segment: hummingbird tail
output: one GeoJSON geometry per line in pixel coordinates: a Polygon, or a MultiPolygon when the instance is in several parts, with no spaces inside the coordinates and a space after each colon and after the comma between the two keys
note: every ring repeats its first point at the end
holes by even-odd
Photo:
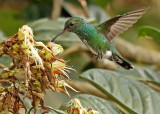
{"type": "Polygon", "coordinates": [[[113,54],[111,58],[112,60],[122,67],[128,70],[134,69],[132,68],[135,66],[133,66],[128,62],[125,60],[120,56],[116,54],[113,54]]]}

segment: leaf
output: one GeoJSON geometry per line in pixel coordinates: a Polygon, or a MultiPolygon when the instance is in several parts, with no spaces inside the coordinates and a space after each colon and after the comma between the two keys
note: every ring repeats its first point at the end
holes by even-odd
{"type": "Polygon", "coordinates": [[[93,69],[87,71],[82,74],[81,74],[80,78],[81,78],[89,82],[101,91],[106,94],[109,98],[117,103],[124,109],[130,113],[147,114],[158,114],[160,111],[160,98],[159,96],[160,94],[152,89],[146,85],[140,82],[124,77],[123,74],[111,71],[98,69],[93,69]]]}
{"type": "Polygon", "coordinates": [[[1,55],[0,58],[0,63],[1,63],[7,67],[11,65],[10,64],[12,61],[12,59],[5,55],[1,55]]]}
{"type": "Polygon", "coordinates": [[[148,36],[153,38],[156,42],[160,44],[160,30],[157,29],[153,27],[147,26],[144,26],[140,27],[139,31],[138,36],[143,38],[144,37],[148,36]]]}
{"type": "MultiPolygon", "coordinates": [[[[12,59],[5,55],[0,55],[0,63],[4,65],[5,67],[9,67],[12,61],[12,59]]],[[[4,71],[2,70],[4,69],[0,68],[0,72],[4,71]]]]}
{"type": "MultiPolygon", "coordinates": [[[[79,99],[81,103],[84,108],[88,109],[93,108],[91,109],[95,110],[99,112],[99,114],[122,114],[122,113],[119,109],[109,102],[101,98],[91,95],[84,94],[81,94],[74,96],[74,98],[78,98],[79,99]]],[[[66,111],[67,110],[67,106],[69,102],[64,104],[60,107],[60,110],[66,111]]]]}
{"type": "MultiPolygon", "coordinates": [[[[67,114],[61,110],[58,110],[48,106],[45,107],[51,111],[47,114],[67,114]]],[[[38,113],[36,114],[39,114],[43,112],[41,109],[41,106],[38,106],[39,110],[38,108],[38,113]]],[[[28,112],[27,114],[30,114],[31,112],[34,108],[35,107],[31,107],[28,112]]]]}
{"type": "Polygon", "coordinates": [[[160,87],[160,76],[159,72],[155,72],[149,69],[143,68],[134,68],[133,70],[129,71],[123,70],[125,69],[120,69],[116,71],[116,72],[121,74],[126,77],[137,80],[143,81],[147,81],[152,83],[160,87]]]}

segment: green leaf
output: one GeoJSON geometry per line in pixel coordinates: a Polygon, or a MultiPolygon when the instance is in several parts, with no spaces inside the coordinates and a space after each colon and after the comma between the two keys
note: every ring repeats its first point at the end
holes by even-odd
{"type": "Polygon", "coordinates": [[[158,72],[153,71],[149,69],[143,68],[134,68],[133,70],[129,71],[123,70],[125,69],[120,69],[115,72],[119,73],[124,76],[128,78],[137,80],[150,82],[160,87],[160,73],[158,72]]]}
{"type": "MultiPolygon", "coordinates": [[[[48,106],[45,107],[51,111],[47,114],[67,114],[61,110],[58,110],[48,106]]],[[[43,110],[41,110],[41,106],[38,106],[39,110],[38,108],[38,113],[36,114],[39,114],[43,112],[43,110]]],[[[28,112],[27,114],[30,114],[33,109],[35,108],[33,107],[31,107],[28,112]]]]}
{"type": "Polygon", "coordinates": [[[143,37],[148,36],[153,38],[156,42],[160,44],[160,30],[157,29],[153,27],[147,26],[142,26],[144,27],[140,27],[138,35],[139,37],[143,37]]]}
{"type": "MultiPolygon", "coordinates": [[[[12,61],[12,59],[5,55],[0,55],[0,63],[7,67],[9,67],[12,61]]],[[[0,72],[4,71],[2,70],[4,69],[0,68],[0,72]]]]}
{"type": "MultiPolygon", "coordinates": [[[[74,98],[78,98],[79,99],[81,103],[84,108],[88,109],[92,108],[92,109],[97,111],[101,114],[122,114],[122,113],[119,109],[109,102],[101,98],[91,95],[84,94],[80,94],[75,96],[74,97],[74,98]]],[[[67,103],[63,104],[60,108],[62,110],[66,111],[67,109],[67,104],[69,103],[67,103]]]]}
{"type": "Polygon", "coordinates": [[[135,80],[130,79],[125,77],[119,73],[111,71],[98,69],[93,69],[87,71],[82,74],[81,74],[80,78],[81,78],[89,82],[101,91],[106,94],[109,98],[117,103],[124,109],[130,113],[147,114],[158,114],[160,111],[160,98],[159,96],[160,94],[152,89],[146,85],[142,83],[135,80]]]}
{"type": "Polygon", "coordinates": [[[5,55],[1,55],[0,58],[0,63],[1,63],[7,67],[10,66],[10,65],[12,61],[12,59],[5,55]]]}

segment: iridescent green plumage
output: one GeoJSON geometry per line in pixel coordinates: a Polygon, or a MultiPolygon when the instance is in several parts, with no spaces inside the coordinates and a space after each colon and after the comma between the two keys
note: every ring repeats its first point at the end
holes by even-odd
{"type": "Polygon", "coordinates": [[[139,10],[133,11],[125,14],[123,15],[116,16],[116,17],[109,20],[97,26],[93,26],[89,24],[84,22],[84,20],[78,17],[73,17],[66,21],[65,25],[64,30],[52,39],[53,42],[59,35],[60,35],[66,32],[73,32],[79,36],[79,37],[82,41],[90,50],[93,54],[94,55],[98,57],[96,58],[107,58],[113,61],[114,61],[121,66],[127,69],[131,69],[133,68],[131,64],[130,64],[122,58],[118,52],[114,47],[111,42],[112,38],[113,39],[121,33],[126,30],[136,22],[146,11],[146,9],[141,9],[139,10]]]}

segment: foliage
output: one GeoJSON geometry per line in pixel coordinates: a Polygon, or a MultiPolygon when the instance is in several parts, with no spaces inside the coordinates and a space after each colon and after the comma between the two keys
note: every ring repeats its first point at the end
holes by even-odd
{"type": "MultiPolygon", "coordinates": [[[[98,97],[82,94],[73,97],[80,99],[81,102],[84,107],[91,107],[96,110],[103,114],[103,113],[108,111],[108,113],[106,114],[113,113],[121,113],[134,114],[138,113],[144,114],[151,113],[158,114],[160,110],[158,107],[160,107],[159,101],[160,102],[159,96],[160,84],[160,77],[159,73],[148,69],[135,68],[135,69],[131,71],[127,71],[123,69],[117,70],[118,71],[113,71],[98,69],[91,69],[82,73],[79,77],[84,80],[88,81],[90,83],[105,94],[107,99],[101,99],[98,97]]],[[[66,103],[62,105],[60,109],[65,111],[67,106],[66,103]]]]}
{"type": "Polygon", "coordinates": [[[28,21],[34,20],[45,17],[50,17],[51,12],[52,8],[52,3],[50,0],[49,2],[43,1],[37,1],[39,2],[35,2],[30,5],[21,13],[21,17],[25,18],[26,20],[30,20],[28,21]]]}
{"type": "Polygon", "coordinates": [[[153,27],[149,26],[143,26],[139,28],[139,36],[140,38],[147,37],[147,36],[153,38],[156,42],[160,44],[160,30],[157,29],[153,27]]]}
{"type": "Polygon", "coordinates": [[[3,32],[8,36],[12,35],[16,33],[18,28],[25,23],[25,20],[19,19],[18,18],[19,12],[14,10],[4,10],[0,9],[0,15],[1,13],[0,18],[0,22],[3,24],[0,24],[0,27],[3,32]]]}
{"type": "MultiPolygon", "coordinates": [[[[154,76],[159,84],[159,75],[157,75],[152,71],[154,74],[145,73],[145,70],[138,69],[133,71],[131,72],[133,73],[127,73],[127,72],[123,70],[123,74],[122,71],[116,71],[118,72],[104,70],[100,69],[93,69],[87,71],[82,74],[81,74],[80,78],[81,78],[91,83],[92,84],[106,95],[111,100],[115,102],[116,102],[118,108],[126,110],[129,113],[151,113],[158,114],[159,110],[160,111],[158,107],[160,106],[160,104],[156,101],[159,101],[159,92],[156,91],[152,89],[143,83],[142,83],[137,80],[146,80],[155,81],[154,76]],[[140,79],[134,79],[134,77],[143,77],[140,79]],[[151,79],[149,79],[145,77],[149,77],[151,79]]],[[[150,71],[151,72],[149,69],[148,72],[150,71]]]]}

